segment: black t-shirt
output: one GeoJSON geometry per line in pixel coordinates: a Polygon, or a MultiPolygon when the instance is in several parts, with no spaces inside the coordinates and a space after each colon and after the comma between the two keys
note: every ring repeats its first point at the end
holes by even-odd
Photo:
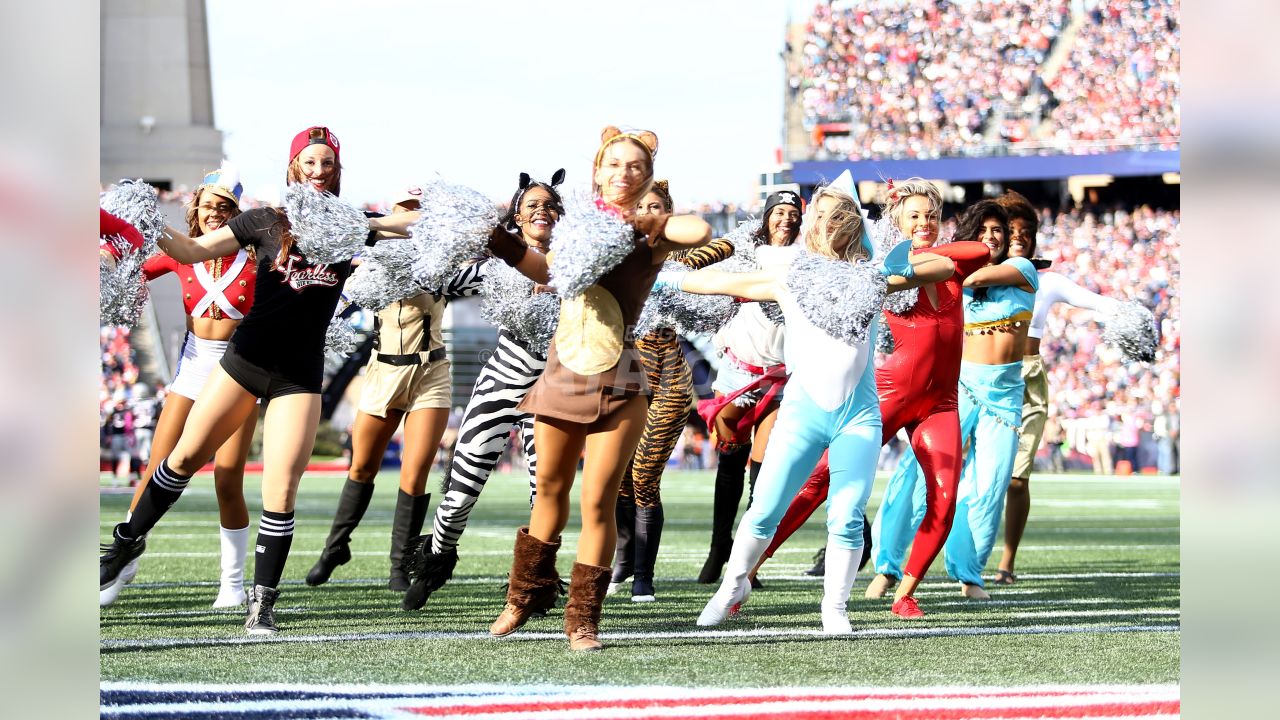
{"type": "Polygon", "coordinates": [[[247,211],[231,219],[227,225],[243,247],[253,246],[257,251],[257,271],[254,303],[234,333],[229,343],[240,356],[263,369],[296,382],[318,384],[323,376],[323,355],[326,332],[340,297],[343,285],[352,269],[350,260],[332,264],[310,263],[295,245],[289,252],[287,261],[279,267],[274,266],[286,225],[283,213],[271,208],[260,208],[247,211]]]}

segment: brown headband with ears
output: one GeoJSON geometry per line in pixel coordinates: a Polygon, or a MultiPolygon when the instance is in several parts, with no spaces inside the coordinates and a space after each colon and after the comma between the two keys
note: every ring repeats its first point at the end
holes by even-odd
{"type": "Polygon", "coordinates": [[[597,153],[593,166],[598,168],[604,151],[610,145],[615,142],[626,139],[634,141],[648,152],[650,161],[652,162],[658,150],[658,138],[652,131],[625,132],[614,126],[610,125],[603,129],[601,136],[601,145],[597,153]]]}

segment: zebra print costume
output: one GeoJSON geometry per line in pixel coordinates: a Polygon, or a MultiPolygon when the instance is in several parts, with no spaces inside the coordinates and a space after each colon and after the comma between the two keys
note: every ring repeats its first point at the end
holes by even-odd
{"type": "MultiPolygon", "coordinates": [[[[533,419],[531,415],[516,408],[545,368],[547,357],[536,353],[506,329],[500,329],[497,345],[478,376],[460,425],[454,452],[446,478],[443,497],[434,515],[431,552],[439,554],[455,548],[468,523],[470,513],[506,446],[513,427],[519,427],[528,467],[531,507],[536,490],[536,454],[533,441],[533,419]]],[[[474,295],[483,280],[484,265],[493,260],[482,260],[461,271],[445,285],[444,294],[474,295]]]]}

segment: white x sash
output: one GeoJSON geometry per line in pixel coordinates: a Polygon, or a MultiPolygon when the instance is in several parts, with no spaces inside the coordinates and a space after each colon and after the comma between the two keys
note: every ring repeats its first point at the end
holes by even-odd
{"type": "Polygon", "coordinates": [[[204,296],[195,306],[191,312],[191,317],[200,318],[210,306],[215,302],[227,317],[238,320],[243,318],[243,315],[226,296],[224,292],[238,276],[247,261],[247,253],[244,249],[240,249],[230,267],[225,269],[220,279],[214,279],[203,262],[193,265],[196,277],[206,292],[204,296]]]}

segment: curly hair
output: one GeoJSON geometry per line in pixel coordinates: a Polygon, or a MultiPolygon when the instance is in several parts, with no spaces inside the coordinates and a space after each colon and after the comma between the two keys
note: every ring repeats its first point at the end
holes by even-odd
{"type": "Polygon", "coordinates": [[[994,219],[998,221],[1003,232],[1004,246],[1000,254],[992,259],[992,264],[999,264],[1008,258],[1008,235],[1009,215],[999,202],[993,199],[983,199],[966,209],[957,220],[957,228],[954,236],[954,240],[976,240],[981,237],[984,223],[987,219],[994,219]]]}
{"type": "Polygon", "coordinates": [[[1014,219],[1021,220],[1025,223],[1029,237],[1027,257],[1032,257],[1036,254],[1039,218],[1033,206],[1024,196],[1014,190],[1008,190],[995,201],[1008,213],[1010,225],[1014,219]]]}
{"type": "MultiPolygon", "coordinates": [[[[768,245],[770,240],[768,227],[769,223],[769,216],[765,216],[761,221],[760,226],[752,236],[753,245],[759,246],[768,245]]],[[[790,236],[783,245],[789,246],[794,244],[800,235],[801,229],[799,223],[793,226],[790,236]]],[[[794,205],[780,203],[772,208],[769,213],[771,216],[776,209],[783,207],[789,207],[794,208],[794,205]]]]}

